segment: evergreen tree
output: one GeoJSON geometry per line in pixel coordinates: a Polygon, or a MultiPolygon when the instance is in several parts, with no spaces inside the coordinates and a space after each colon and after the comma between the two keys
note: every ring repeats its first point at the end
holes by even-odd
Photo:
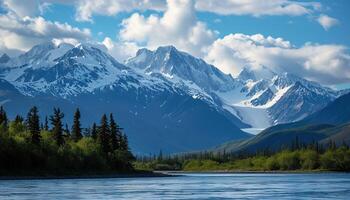
{"type": "Polygon", "coordinates": [[[52,132],[58,146],[60,146],[64,144],[63,131],[62,118],[63,120],[64,115],[60,110],[59,108],[54,108],[54,114],[50,117],[51,123],[53,127],[52,132]]]}
{"type": "Polygon", "coordinates": [[[0,126],[1,124],[4,128],[8,127],[8,120],[7,115],[3,107],[4,106],[0,106],[0,126]]]}
{"type": "Polygon", "coordinates": [[[110,152],[110,131],[108,123],[108,120],[106,114],[104,114],[101,119],[101,122],[98,133],[98,139],[104,153],[106,153],[110,152]]]}
{"type": "Polygon", "coordinates": [[[65,125],[65,130],[64,131],[67,136],[70,136],[70,132],[67,122],[65,125]]]}
{"type": "Polygon", "coordinates": [[[82,128],[82,134],[83,138],[85,136],[91,136],[91,128],[89,127],[87,128],[82,128]]]}
{"type": "Polygon", "coordinates": [[[127,134],[122,134],[120,146],[120,149],[123,151],[129,151],[128,139],[126,135],[127,134]]]}
{"type": "Polygon", "coordinates": [[[75,111],[74,117],[72,129],[72,137],[74,141],[77,141],[81,139],[82,137],[82,131],[81,127],[80,118],[81,117],[79,109],[76,109],[76,113],[75,111]]]}
{"type": "Polygon", "coordinates": [[[93,123],[93,125],[91,131],[91,137],[95,140],[97,140],[98,136],[96,123],[93,123]]]}
{"type": "Polygon", "coordinates": [[[38,108],[35,106],[31,108],[27,116],[27,128],[29,132],[31,135],[31,142],[34,144],[39,144],[41,139],[40,130],[38,111],[38,108]]]}
{"type": "Polygon", "coordinates": [[[45,119],[44,128],[45,131],[48,131],[49,129],[48,121],[48,117],[46,115],[45,119]]]}
{"type": "Polygon", "coordinates": [[[121,129],[114,120],[113,114],[111,112],[110,117],[110,132],[111,142],[111,146],[113,151],[119,149],[120,149],[121,137],[121,129]]]}
{"type": "Polygon", "coordinates": [[[17,124],[22,124],[24,120],[22,116],[18,115],[16,115],[14,122],[17,124]]]}

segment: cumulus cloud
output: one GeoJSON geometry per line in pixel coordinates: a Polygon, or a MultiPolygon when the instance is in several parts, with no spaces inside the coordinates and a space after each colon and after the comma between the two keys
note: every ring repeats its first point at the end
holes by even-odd
{"type": "Polygon", "coordinates": [[[335,84],[350,81],[350,56],[346,47],[339,45],[330,45],[308,44],[298,48],[291,45],[291,43],[280,38],[265,37],[259,34],[257,35],[230,34],[221,39],[216,40],[210,49],[206,58],[208,62],[212,63],[225,72],[237,75],[244,66],[249,66],[255,68],[265,66],[277,71],[289,72],[324,84],[335,84]]]}
{"type": "Polygon", "coordinates": [[[205,48],[211,44],[215,40],[217,33],[207,28],[206,24],[197,20],[195,14],[194,5],[191,0],[167,0],[167,8],[162,16],[152,15],[148,17],[135,13],[129,18],[122,21],[122,28],[119,34],[121,39],[128,42],[135,42],[138,44],[142,44],[150,48],[155,48],[162,45],[173,45],[182,50],[187,51],[195,55],[199,56],[203,53],[205,48]]]}
{"type": "Polygon", "coordinates": [[[338,20],[327,15],[321,14],[323,15],[321,15],[317,18],[317,22],[326,30],[328,30],[332,27],[339,24],[339,21],[338,20]]]}
{"type": "Polygon", "coordinates": [[[28,16],[32,16],[36,15],[39,11],[39,5],[40,5],[37,0],[26,0],[24,4],[23,0],[3,0],[2,5],[8,10],[17,14],[18,16],[23,17],[28,16]]]}
{"type": "Polygon", "coordinates": [[[5,15],[0,15],[0,39],[2,46],[1,51],[5,52],[10,49],[15,49],[25,51],[32,47],[33,45],[54,39],[54,38],[64,40],[72,40],[83,41],[89,39],[91,35],[90,30],[86,29],[80,29],[72,26],[66,23],[48,21],[41,17],[21,17],[13,13],[9,13],[5,15]]]}
{"type": "Polygon", "coordinates": [[[270,15],[281,15],[298,16],[312,13],[316,10],[320,9],[321,4],[316,2],[308,2],[285,0],[258,1],[254,0],[219,0],[221,1],[213,0],[196,0],[196,6],[197,10],[209,12],[213,12],[218,14],[229,15],[251,15],[255,16],[270,15]]]}
{"type": "Polygon", "coordinates": [[[119,61],[122,62],[123,62],[127,59],[133,56],[135,56],[135,54],[139,48],[140,47],[136,44],[131,42],[117,42],[108,37],[106,37],[103,41],[102,43],[107,49],[110,54],[119,61]]]}
{"type": "Polygon", "coordinates": [[[76,6],[77,11],[76,16],[78,21],[92,21],[92,15],[103,15],[112,16],[117,14],[121,12],[129,12],[135,10],[162,10],[166,7],[163,0],[151,0],[153,1],[147,0],[100,0],[96,1],[86,0],[77,1],[76,6]]]}

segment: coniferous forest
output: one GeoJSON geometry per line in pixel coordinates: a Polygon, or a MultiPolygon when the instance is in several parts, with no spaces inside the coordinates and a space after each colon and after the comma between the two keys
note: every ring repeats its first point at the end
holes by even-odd
{"type": "Polygon", "coordinates": [[[127,137],[115,120],[112,114],[102,116],[99,124],[93,123],[90,128],[83,128],[80,121],[81,115],[79,108],[75,111],[72,128],[63,123],[64,113],[58,108],[54,108],[51,116],[45,117],[40,121],[39,109],[34,105],[29,111],[26,117],[17,115],[13,120],[9,119],[3,107],[0,107],[0,175],[63,175],[96,174],[110,172],[129,172],[133,171],[132,162],[134,158],[129,148],[127,137]]]}

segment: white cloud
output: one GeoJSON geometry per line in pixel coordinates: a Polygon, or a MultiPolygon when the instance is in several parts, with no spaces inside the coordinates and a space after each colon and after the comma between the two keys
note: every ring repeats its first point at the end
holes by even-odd
{"type": "Polygon", "coordinates": [[[18,16],[23,17],[28,16],[32,16],[36,15],[39,11],[39,4],[37,0],[26,0],[25,2],[22,0],[3,0],[3,6],[10,11],[16,13],[18,16]]]}
{"type": "Polygon", "coordinates": [[[129,12],[135,10],[162,10],[166,7],[163,0],[105,0],[100,0],[96,1],[86,0],[79,0],[76,4],[77,11],[76,16],[78,21],[92,21],[92,15],[103,15],[112,16],[117,14],[121,12],[129,12]]]}
{"type": "Polygon", "coordinates": [[[299,48],[294,47],[289,42],[279,38],[265,37],[260,34],[256,35],[231,34],[214,42],[206,58],[207,61],[213,64],[225,72],[237,75],[243,66],[259,67],[263,65],[277,71],[289,72],[324,84],[334,84],[350,81],[350,56],[346,47],[339,45],[330,45],[306,44],[299,48]]]}
{"type": "Polygon", "coordinates": [[[271,15],[281,15],[298,16],[312,13],[316,10],[320,9],[321,4],[316,2],[307,2],[287,0],[273,0],[267,1],[245,0],[219,0],[221,1],[213,0],[196,0],[196,9],[201,11],[212,12],[219,14],[226,15],[250,15],[254,16],[271,15]]]}
{"type": "Polygon", "coordinates": [[[54,39],[54,38],[64,40],[73,40],[83,41],[89,39],[91,35],[90,30],[86,29],[79,29],[68,24],[64,23],[48,21],[41,17],[20,17],[13,13],[9,13],[5,15],[0,15],[0,39],[2,46],[1,51],[5,52],[10,49],[15,49],[25,51],[32,47],[33,45],[54,39]]]}
{"type": "Polygon", "coordinates": [[[328,30],[332,27],[339,24],[339,21],[336,19],[323,14],[321,15],[317,18],[317,22],[326,30],[328,30]]]}
{"type": "MultiPolygon", "coordinates": [[[[160,11],[164,11],[167,6],[167,0],[100,0],[96,1],[90,0],[26,0],[26,4],[21,0],[3,0],[3,5],[4,7],[22,17],[27,16],[37,16],[38,13],[42,13],[52,4],[62,4],[71,5],[76,8],[76,21],[88,21],[93,22],[93,15],[114,16],[122,12],[143,11],[147,10],[160,11]]],[[[198,11],[210,12],[222,15],[250,15],[258,17],[258,16],[271,15],[281,15],[298,16],[318,12],[322,6],[320,3],[312,1],[277,0],[262,1],[250,0],[191,0],[195,5],[195,9],[198,11]]]]}
{"type": "Polygon", "coordinates": [[[134,42],[148,47],[152,49],[162,45],[173,45],[182,50],[187,51],[197,56],[202,55],[204,49],[214,41],[217,35],[215,31],[209,30],[204,22],[197,21],[195,14],[194,5],[191,0],[167,0],[167,8],[162,16],[152,15],[148,17],[135,13],[129,18],[123,20],[120,35],[121,40],[129,42],[134,42]]]}
{"type": "Polygon", "coordinates": [[[120,62],[124,62],[127,59],[133,56],[135,56],[135,54],[139,48],[139,46],[134,43],[130,42],[117,42],[108,37],[107,37],[103,40],[102,44],[107,48],[109,53],[120,62]]]}

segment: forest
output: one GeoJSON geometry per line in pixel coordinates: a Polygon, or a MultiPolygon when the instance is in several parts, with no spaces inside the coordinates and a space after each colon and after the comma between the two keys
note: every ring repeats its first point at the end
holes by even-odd
{"type": "Polygon", "coordinates": [[[18,115],[12,120],[8,119],[5,109],[0,106],[0,176],[9,176],[14,175],[18,176],[39,175],[75,175],[86,174],[125,173],[129,173],[134,171],[132,164],[134,157],[129,148],[127,135],[123,133],[122,129],[114,119],[113,114],[107,115],[103,115],[99,124],[93,123],[90,128],[82,128],[80,111],[77,108],[74,114],[73,124],[71,128],[63,124],[64,113],[58,108],[54,108],[51,116],[47,117],[41,122],[38,109],[35,105],[29,111],[26,118],[18,115]]]}
{"type": "Polygon", "coordinates": [[[255,154],[248,154],[243,152],[238,154],[234,154],[223,152],[208,152],[188,153],[170,156],[165,156],[160,152],[158,156],[148,157],[139,157],[134,164],[136,169],[151,170],[174,170],[199,172],[224,171],[230,171],[234,172],[241,171],[321,171],[350,171],[350,151],[349,147],[345,142],[341,145],[336,145],[332,140],[326,145],[320,145],[316,143],[305,145],[299,145],[279,150],[274,152],[265,150],[256,152],[255,154]]]}

